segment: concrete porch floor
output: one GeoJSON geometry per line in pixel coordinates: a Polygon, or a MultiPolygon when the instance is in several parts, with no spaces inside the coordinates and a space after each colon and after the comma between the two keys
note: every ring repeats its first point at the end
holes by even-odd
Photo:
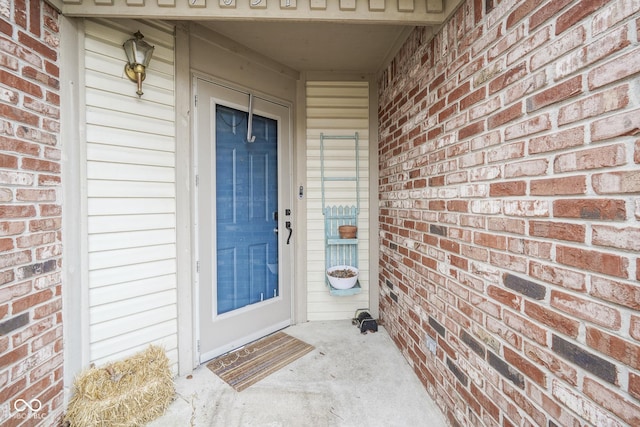
{"type": "Polygon", "coordinates": [[[204,366],[197,368],[190,379],[183,377],[176,378],[177,397],[163,416],[148,425],[154,427],[197,426],[323,426],[398,426],[427,425],[431,427],[447,426],[442,413],[429,396],[382,326],[377,333],[360,334],[358,328],[349,321],[330,321],[326,322],[310,322],[289,327],[285,332],[314,346],[313,351],[239,393],[234,390],[204,366]]]}

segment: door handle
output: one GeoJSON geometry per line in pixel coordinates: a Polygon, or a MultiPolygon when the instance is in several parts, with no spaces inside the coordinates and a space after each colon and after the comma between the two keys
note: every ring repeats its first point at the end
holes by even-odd
{"type": "Polygon", "coordinates": [[[293,231],[291,226],[291,222],[290,221],[286,221],[285,223],[285,227],[289,230],[289,234],[286,243],[288,245],[290,244],[290,240],[292,236],[292,231],[293,231]]]}

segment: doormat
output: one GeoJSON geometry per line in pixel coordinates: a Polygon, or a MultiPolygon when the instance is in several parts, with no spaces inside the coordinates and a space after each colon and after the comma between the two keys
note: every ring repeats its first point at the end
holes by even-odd
{"type": "Polygon", "coordinates": [[[242,348],[215,358],[206,365],[209,369],[234,388],[238,392],[243,390],[313,350],[314,347],[283,332],[278,332],[249,344],[242,348]]]}

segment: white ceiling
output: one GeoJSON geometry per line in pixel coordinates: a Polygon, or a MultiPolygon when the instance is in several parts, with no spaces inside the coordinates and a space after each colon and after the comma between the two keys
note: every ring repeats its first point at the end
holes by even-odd
{"type": "Polygon", "coordinates": [[[199,23],[218,33],[231,39],[238,43],[271,59],[300,72],[321,71],[366,73],[376,73],[383,67],[413,26],[381,24],[367,24],[316,22],[271,22],[249,21],[200,21],[199,23]]]}

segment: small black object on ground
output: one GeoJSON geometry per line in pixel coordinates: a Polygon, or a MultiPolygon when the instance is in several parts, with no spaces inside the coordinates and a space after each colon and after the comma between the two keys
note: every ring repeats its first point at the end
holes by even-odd
{"type": "Polygon", "coordinates": [[[369,313],[368,309],[357,309],[354,317],[352,320],[352,324],[358,326],[358,327],[363,335],[370,331],[373,332],[378,332],[378,325],[375,319],[369,313]]]}

